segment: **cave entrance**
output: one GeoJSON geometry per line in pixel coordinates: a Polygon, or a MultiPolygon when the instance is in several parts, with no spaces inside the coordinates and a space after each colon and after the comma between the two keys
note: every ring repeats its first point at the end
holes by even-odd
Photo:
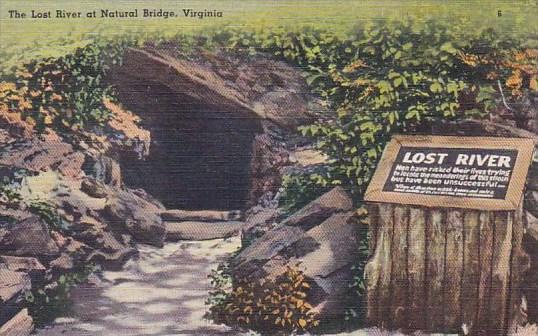
{"type": "Polygon", "coordinates": [[[228,107],[224,108],[173,91],[167,86],[157,82],[129,80],[123,82],[117,87],[120,100],[125,107],[142,118],[142,126],[151,132],[151,143],[149,156],[141,160],[133,154],[125,154],[120,158],[124,183],[129,187],[142,188],[158,199],[168,208],[195,209],[243,209],[247,204],[251,182],[251,168],[252,144],[255,136],[260,130],[259,120],[253,116],[249,117],[228,107]]]}

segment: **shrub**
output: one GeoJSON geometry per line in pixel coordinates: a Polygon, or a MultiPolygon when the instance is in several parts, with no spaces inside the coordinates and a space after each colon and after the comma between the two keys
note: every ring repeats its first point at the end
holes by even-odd
{"type": "Polygon", "coordinates": [[[59,214],[56,206],[46,201],[40,200],[29,200],[27,207],[30,212],[38,216],[44,220],[49,226],[57,230],[64,231],[68,229],[69,225],[59,214]]]}
{"type": "Polygon", "coordinates": [[[394,21],[380,20],[362,25],[345,38],[317,29],[308,29],[298,32],[275,29],[252,32],[230,29],[213,32],[212,43],[241,52],[253,54],[260,52],[271,54],[304,70],[307,83],[336,113],[322,116],[320,121],[300,129],[315,142],[317,147],[330,158],[325,171],[307,176],[290,176],[284,186],[291,190],[284,192],[283,204],[291,208],[304,201],[308,195],[315,196],[315,186],[341,185],[352,192],[356,201],[360,202],[386,144],[392,134],[424,131],[424,127],[441,121],[484,117],[500,104],[516,106],[530,92],[538,92],[538,80],[536,66],[538,50],[523,46],[525,42],[509,34],[503,34],[490,29],[479,31],[459,30],[458,26],[432,20],[420,23],[412,20],[394,21]],[[503,91],[510,93],[507,98],[503,91]]]}
{"type": "Polygon", "coordinates": [[[331,186],[326,183],[326,179],[323,178],[323,173],[303,172],[296,172],[283,176],[282,185],[283,190],[279,199],[279,206],[283,209],[285,213],[291,213],[298,210],[314,199],[320,196],[329,190],[331,186]]]}
{"type": "Polygon", "coordinates": [[[252,330],[265,334],[274,334],[288,335],[292,333],[302,333],[315,327],[319,324],[312,307],[308,302],[308,294],[310,286],[303,273],[295,268],[288,267],[284,273],[274,279],[246,280],[236,281],[223,297],[214,303],[210,308],[209,316],[217,322],[252,330]]]}
{"type": "Polygon", "coordinates": [[[18,208],[23,200],[21,194],[20,194],[17,186],[13,184],[11,180],[7,176],[3,176],[2,180],[0,180],[0,205],[6,206],[10,208],[18,208]]]}
{"type": "Polygon", "coordinates": [[[123,51],[129,42],[119,40],[113,43],[105,42],[95,42],[76,49],[73,53],[56,58],[52,57],[35,60],[19,66],[12,81],[3,83],[3,92],[0,96],[0,105],[8,107],[11,112],[20,113],[23,119],[39,131],[49,127],[59,131],[71,131],[103,125],[110,117],[110,113],[103,103],[104,98],[113,98],[114,94],[111,86],[105,82],[105,76],[111,66],[120,63],[123,51]]]}
{"type": "Polygon", "coordinates": [[[29,310],[35,324],[39,327],[44,325],[52,321],[57,317],[68,312],[71,304],[70,297],[70,292],[75,285],[83,283],[96,268],[92,265],[85,265],[80,267],[77,271],[61,275],[54,281],[50,284],[42,288],[32,288],[32,290],[25,292],[24,299],[24,304],[29,310]]]}

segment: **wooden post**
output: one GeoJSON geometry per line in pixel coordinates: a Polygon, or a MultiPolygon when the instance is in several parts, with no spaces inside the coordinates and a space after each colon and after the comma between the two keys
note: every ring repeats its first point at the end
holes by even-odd
{"type": "Polygon", "coordinates": [[[534,144],[531,139],[433,136],[400,136],[394,137],[386,148],[364,197],[369,205],[371,258],[365,269],[367,289],[367,319],[369,324],[384,328],[475,335],[507,335],[518,318],[522,301],[521,281],[526,259],[522,246],[523,231],[522,200],[526,178],[533,154],[534,144]]]}
{"type": "Polygon", "coordinates": [[[446,208],[431,209],[422,207],[384,204],[370,204],[371,220],[371,236],[377,238],[373,255],[366,268],[368,296],[368,320],[370,324],[394,329],[415,330],[419,329],[440,332],[462,332],[463,324],[470,335],[506,335],[514,313],[521,302],[521,287],[518,261],[522,256],[522,241],[523,223],[521,217],[517,215],[521,210],[496,212],[446,208]]]}

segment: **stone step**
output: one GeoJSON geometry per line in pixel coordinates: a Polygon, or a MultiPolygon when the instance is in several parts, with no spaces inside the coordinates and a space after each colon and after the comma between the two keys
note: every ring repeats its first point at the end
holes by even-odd
{"type": "Polygon", "coordinates": [[[195,211],[185,210],[174,209],[161,212],[161,217],[163,221],[173,221],[177,222],[188,221],[213,222],[220,221],[230,221],[237,220],[241,217],[241,212],[236,210],[232,211],[204,210],[199,210],[195,211]]]}
{"type": "Polygon", "coordinates": [[[180,222],[165,222],[166,232],[167,232],[166,239],[168,241],[191,240],[206,240],[226,238],[238,235],[241,229],[245,226],[244,222],[237,221],[215,222],[193,221],[184,221],[180,222]]]}

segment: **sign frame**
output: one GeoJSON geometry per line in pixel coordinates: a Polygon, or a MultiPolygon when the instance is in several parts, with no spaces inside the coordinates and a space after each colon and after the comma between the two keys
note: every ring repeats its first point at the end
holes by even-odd
{"type": "Polygon", "coordinates": [[[516,210],[521,203],[525,186],[527,174],[532,161],[535,143],[533,139],[523,138],[445,136],[424,135],[395,135],[386,147],[372,179],[365,193],[364,200],[371,202],[391,203],[429,207],[458,208],[496,211],[516,210]],[[424,195],[424,194],[383,191],[385,183],[388,179],[401,147],[475,149],[507,149],[516,150],[518,153],[504,199],[498,199],[471,197],[463,197],[440,195],[424,195]]]}

